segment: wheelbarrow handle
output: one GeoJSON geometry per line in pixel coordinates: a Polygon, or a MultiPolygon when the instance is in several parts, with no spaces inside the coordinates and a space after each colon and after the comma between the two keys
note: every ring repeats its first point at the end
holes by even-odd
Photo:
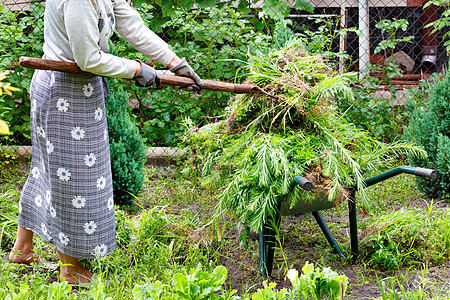
{"type": "Polygon", "coordinates": [[[420,167],[416,167],[414,170],[414,175],[434,179],[437,177],[437,171],[432,169],[422,168],[420,167]]]}
{"type": "MultiPolygon", "coordinates": [[[[81,70],[77,64],[73,62],[66,62],[30,57],[19,57],[19,66],[27,68],[58,71],[77,74],[94,75],[94,74],[81,70]]],[[[255,93],[260,92],[275,99],[277,97],[270,94],[254,84],[236,84],[219,81],[207,80],[201,79],[204,84],[203,89],[217,91],[229,92],[241,94],[242,93],[255,93]]],[[[196,83],[190,78],[165,74],[158,74],[161,80],[161,84],[170,86],[185,87],[191,86],[196,83]]],[[[151,63],[147,63],[145,64],[152,65],[151,63]]]]}
{"type": "Polygon", "coordinates": [[[309,191],[313,188],[313,184],[307,179],[304,177],[298,176],[296,176],[292,179],[291,184],[297,184],[304,189],[304,190],[309,191]]]}

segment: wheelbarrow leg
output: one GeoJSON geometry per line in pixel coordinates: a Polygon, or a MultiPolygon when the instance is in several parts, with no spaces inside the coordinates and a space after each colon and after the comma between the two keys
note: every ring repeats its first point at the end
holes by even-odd
{"type": "Polygon", "coordinates": [[[273,228],[274,225],[279,227],[281,220],[281,215],[277,214],[275,217],[275,224],[265,224],[262,230],[260,230],[259,239],[260,264],[260,271],[262,276],[265,277],[271,276],[272,271],[273,267],[274,253],[274,248],[276,239],[275,237],[276,233],[273,228]]]}
{"type": "Polygon", "coordinates": [[[356,204],[355,189],[352,189],[348,192],[350,192],[348,203],[349,209],[349,219],[350,233],[351,245],[352,259],[354,262],[357,258],[359,253],[358,246],[358,240],[357,223],[356,204]]]}
{"type": "Polygon", "coordinates": [[[274,239],[273,235],[276,233],[272,230],[267,228],[260,231],[259,241],[260,263],[260,272],[263,277],[267,277],[271,275],[273,267],[274,249],[274,239]]]}
{"type": "Polygon", "coordinates": [[[345,256],[341,250],[338,243],[337,242],[328,227],[325,221],[319,211],[314,211],[316,212],[312,212],[313,215],[322,231],[331,247],[334,249],[334,252],[341,256],[345,258],[345,256]]]}

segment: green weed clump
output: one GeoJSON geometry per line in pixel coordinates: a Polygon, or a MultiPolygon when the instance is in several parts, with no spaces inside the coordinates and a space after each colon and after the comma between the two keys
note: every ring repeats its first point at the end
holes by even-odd
{"type": "Polygon", "coordinates": [[[431,92],[429,103],[423,106],[416,102],[409,103],[412,111],[409,126],[405,132],[405,137],[421,146],[426,150],[428,157],[409,157],[411,164],[422,167],[431,168],[438,171],[437,178],[433,180],[417,177],[417,186],[430,197],[450,197],[450,75],[447,74],[443,79],[436,82],[431,92]]]}
{"type": "Polygon", "coordinates": [[[361,240],[360,247],[360,259],[364,260],[372,267],[384,270],[397,270],[406,267],[419,267],[425,264],[436,264],[448,259],[450,248],[450,210],[433,210],[433,203],[431,203],[427,212],[417,208],[404,208],[377,216],[371,218],[361,240]]]}
{"type": "Polygon", "coordinates": [[[359,199],[368,208],[368,200],[363,183],[364,173],[385,164],[392,159],[394,153],[405,153],[424,156],[424,151],[408,143],[398,143],[386,144],[373,139],[367,132],[357,129],[355,125],[344,120],[336,104],[338,99],[344,98],[350,101],[354,96],[351,86],[357,79],[355,73],[339,73],[330,59],[323,55],[313,55],[304,51],[306,44],[305,40],[294,38],[284,43],[286,47],[250,57],[248,63],[248,75],[252,82],[278,97],[274,98],[261,94],[246,94],[235,97],[227,110],[223,120],[196,130],[192,125],[188,142],[192,150],[189,171],[196,168],[204,177],[204,184],[222,189],[215,215],[217,219],[230,209],[234,211],[239,221],[250,226],[252,230],[258,231],[277,209],[277,205],[289,194],[294,194],[290,198],[293,203],[309,194],[292,191],[291,181],[294,176],[305,176],[314,184],[316,192],[326,192],[329,201],[338,202],[347,197],[346,187],[357,186],[360,191],[359,199]]]}

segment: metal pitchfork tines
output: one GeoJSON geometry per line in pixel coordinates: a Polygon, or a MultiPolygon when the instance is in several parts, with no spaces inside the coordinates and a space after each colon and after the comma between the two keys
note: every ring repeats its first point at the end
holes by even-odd
{"type": "MultiPolygon", "coordinates": [[[[39,58],[25,57],[19,57],[19,66],[27,68],[58,71],[77,74],[94,75],[94,74],[87,72],[81,70],[76,63],[51,60],[39,58]]],[[[271,94],[255,84],[236,84],[220,81],[206,80],[202,79],[204,85],[203,89],[215,91],[219,91],[230,92],[239,94],[248,93],[257,93],[259,92],[273,98],[277,98],[277,96],[271,94]]],[[[159,74],[161,80],[161,84],[163,85],[186,88],[196,83],[192,79],[185,77],[163,74],[159,74]]]]}

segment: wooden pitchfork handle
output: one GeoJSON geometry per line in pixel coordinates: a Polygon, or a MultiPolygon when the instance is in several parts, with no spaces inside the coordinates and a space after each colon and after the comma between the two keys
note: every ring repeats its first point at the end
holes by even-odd
{"type": "MultiPolygon", "coordinates": [[[[94,74],[87,72],[81,70],[76,63],[51,60],[39,58],[25,57],[19,57],[19,66],[27,68],[58,71],[77,74],[94,75],[94,74]]],[[[265,91],[256,85],[252,84],[236,84],[225,82],[209,80],[202,80],[204,84],[203,89],[216,91],[220,91],[236,93],[253,93],[260,92],[270,97],[277,98],[277,97],[265,91]]],[[[162,85],[175,86],[184,88],[192,85],[196,83],[191,78],[171,75],[163,74],[159,73],[162,85]]]]}

